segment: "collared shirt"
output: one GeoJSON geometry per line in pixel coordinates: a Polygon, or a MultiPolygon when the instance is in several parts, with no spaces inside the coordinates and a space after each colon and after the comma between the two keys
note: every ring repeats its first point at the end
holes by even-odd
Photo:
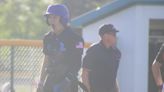
{"type": "Polygon", "coordinates": [[[89,78],[91,86],[91,88],[101,89],[105,89],[112,90],[110,89],[115,88],[115,85],[117,73],[118,68],[121,56],[121,55],[120,51],[116,48],[105,48],[105,47],[101,42],[97,44],[88,49],[88,50],[85,57],[84,56],[83,63],[83,68],[85,68],[89,69],[89,78]]]}

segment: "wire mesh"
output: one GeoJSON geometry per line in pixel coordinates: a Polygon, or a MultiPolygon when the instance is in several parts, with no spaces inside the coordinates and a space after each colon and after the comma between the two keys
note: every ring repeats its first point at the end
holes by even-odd
{"type": "MultiPolygon", "coordinates": [[[[44,59],[44,56],[42,52],[42,41],[38,40],[0,40],[0,87],[2,87],[2,85],[8,82],[12,83],[14,88],[15,92],[36,92],[37,84],[41,68],[41,65],[44,59]]],[[[90,45],[91,44],[86,44],[85,46],[87,49],[90,45]]],[[[82,88],[79,88],[79,92],[84,92],[80,89],[82,88]]],[[[11,88],[12,90],[12,87],[11,88]]]]}
{"type": "MultiPolygon", "coordinates": [[[[41,41],[39,41],[40,45],[34,43],[36,42],[32,41],[25,41],[23,44],[22,42],[24,41],[8,41],[4,40],[6,41],[0,41],[1,42],[0,49],[0,86],[1,86],[7,82],[11,82],[12,72],[11,74],[12,66],[13,66],[13,70],[14,68],[13,75],[13,83],[15,91],[16,92],[35,92],[35,90],[37,86],[37,80],[39,76],[39,73],[44,56],[42,52],[42,48],[41,41]],[[12,65],[11,66],[11,62],[13,62],[13,65],[12,65]],[[1,44],[4,43],[3,45],[1,44]]],[[[37,43],[39,42],[37,41],[36,41],[37,43]]]]}

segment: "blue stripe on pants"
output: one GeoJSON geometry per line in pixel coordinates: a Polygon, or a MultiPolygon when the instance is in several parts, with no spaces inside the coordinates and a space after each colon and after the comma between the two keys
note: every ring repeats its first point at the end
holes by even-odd
{"type": "Polygon", "coordinates": [[[64,79],[64,80],[57,84],[53,87],[53,92],[65,92],[69,90],[70,86],[69,87],[70,83],[68,80],[64,79]]]}

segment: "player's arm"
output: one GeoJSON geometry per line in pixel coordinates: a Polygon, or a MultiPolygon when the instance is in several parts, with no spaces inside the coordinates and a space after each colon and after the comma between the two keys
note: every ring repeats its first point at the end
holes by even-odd
{"type": "Polygon", "coordinates": [[[83,68],[82,73],[82,80],[84,84],[87,88],[89,92],[90,92],[90,88],[89,79],[89,75],[88,75],[90,70],[86,68],[83,68]]]}
{"type": "Polygon", "coordinates": [[[49,52],[47,48],[48,41],[47,36],[48,35],[46,35],[43,40],[43,52],[45,56],[44,55],[44,60],[42,64],[40,74],[40,79],[39,81],[42,85],[44,81],[47,74],[46,69],[48,65],[48,58],[49,52]]]}
{"type": "Polygon", "coordinates": [[[159,62],[155,60],[152,65],[152,70],[155,81],[158,87],[161,87],[163,84],[162,75],[161,77],[161,72],[160,68],[161,66],[160,62],[159,62]]]}
{"type": "Polygon", "coordinates": [[[48,56],[45,55],[45,57],[41,68],[41,72],[39,81],[38,85],[37,92],[43,92],[43,86],[45,79],[47,75],[46,68],[48,65],[48,56]]]}
{"type": "Polygon", "coordinates": [[[40,80],[42,83],[45,79],[47,74],[46,69],[48,65],[48,56],[45,55],[44,61],[42,65],[40,77],[40,80]]]}

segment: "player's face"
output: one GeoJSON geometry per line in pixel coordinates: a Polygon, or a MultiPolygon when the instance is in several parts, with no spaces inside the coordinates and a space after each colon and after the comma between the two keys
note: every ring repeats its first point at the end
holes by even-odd
{"type": "Polygon", "coordinates": [[[102,38],[104,45],[108,48],[112,46],[115,46],[116,44],[116,34],[114,33],[108,33],[104,34],[102,38]]]}
{"type": "Polygon", "coordinates": [[[60,22],[60,16],[58,16],[50,14],[51,15],[46,16],[48,17],[48,22],[50,25],[57,26],[60,22]]]}

